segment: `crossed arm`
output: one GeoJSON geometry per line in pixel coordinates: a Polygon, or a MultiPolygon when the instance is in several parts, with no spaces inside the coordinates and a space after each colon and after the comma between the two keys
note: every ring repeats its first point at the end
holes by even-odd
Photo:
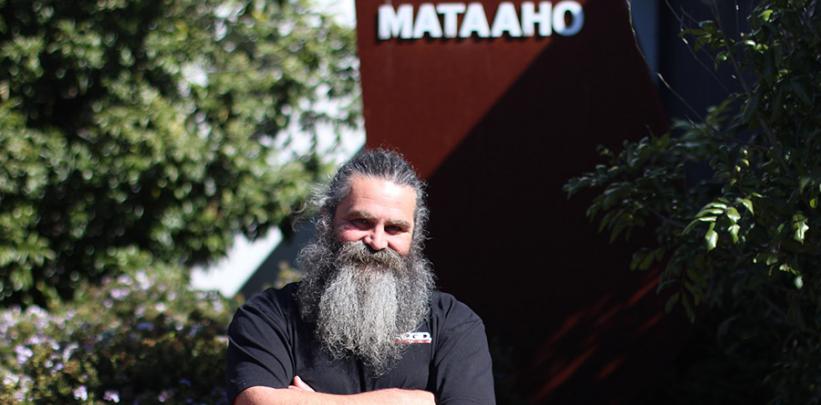
{"type": "Polygon", "coordinates": [[[386,389],[350,395],[338,395],[319,393],[315,391],[297,376],[287,389],[278,389],[261,386],[251,387],[241,392],[234,401],[234,405],[329,405],[381,405],[385,404],[398,405],[435,405],[433,393],[421,390],[386,389]]]}

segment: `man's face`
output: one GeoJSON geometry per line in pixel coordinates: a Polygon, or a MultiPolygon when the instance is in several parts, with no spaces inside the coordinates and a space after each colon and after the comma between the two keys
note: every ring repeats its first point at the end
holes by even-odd
{"type": "Polygon", "coordinates": [[[351,188],[347,197],[340,202],[334,216],[334,230],[339,241],[343,243],[357,241],[361,241],[374,251],[390,249],[402,256],[407,256],[411,249],[414,226],[414,214],[416,206],[416,193],[410,186],[400,185],[384,179],[365,176],[353,176],[351,180],[351,188]]]}
{"type": "Polygon", "coordinates": [[[433,275],[427,262],[419,252],[412,251],[416,194],[413,188],[375,177],[356,175],[350,178],[350,193],[338,204],[330,230],[324,220],[319,222],[317,239],[301,250],[299,261],[306,274],[299,287],[300,310],[304,318],[315,322],[317,335],[323,346],[335,357],[355,356],[364,361],[376,375],[386,371],[393,362],[401,357],[404,347],[396,343],[397,337],[414,329],[428,313],[430,296],[434,285],[433,275]]]}

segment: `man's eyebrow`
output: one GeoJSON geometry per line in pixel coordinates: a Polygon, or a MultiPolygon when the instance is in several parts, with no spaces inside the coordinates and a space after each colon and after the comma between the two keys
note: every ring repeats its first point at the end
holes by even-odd
{"type": "Polygon", "coordinates": [[[398,226],[405,229],[409,229],[411,228],[411,224],[407,221],[403,220],[389,220],[387,221],[388,225],[397,226],[398,226]]]}
{"type": "Polygon", "coordinates": [[[375,219],[375,217],[367,212],[363,211],[357,211],[352,211],[348,213],[347,217],[351,217],[364,219],[371,220],[375,219]]]}
{"type": "MultiPolygon", "coordinates": [[[[376,218],[368,212],[362,211],[351,211],[347,216],[350,218],[357,218],[369,220],[375,220],[376,218]]],[[[398,226],[409,229],[411,228],[411,223],[407,221],[399,219],[389,219],[386,221],[388,225],[398,226]]]]}

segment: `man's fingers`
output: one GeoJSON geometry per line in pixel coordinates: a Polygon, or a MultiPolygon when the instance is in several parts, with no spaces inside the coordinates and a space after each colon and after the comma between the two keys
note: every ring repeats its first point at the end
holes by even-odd
{"type": "Polygon", "coordinates": [[[316,392],[299,377],[295,375],[293,385],[302,390],[310,392],[316,392]]]}

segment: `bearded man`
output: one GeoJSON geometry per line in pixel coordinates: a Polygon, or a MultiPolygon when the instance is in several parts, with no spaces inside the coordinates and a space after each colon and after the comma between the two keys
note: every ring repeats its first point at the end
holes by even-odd
{"type": "Polygon", "coordinates": [[[235,404],[495,404],[490,358],[483,324],[477,315],[452,296],[434,290],[434,279],[430,264],[422,254],[427,209],[425,205],[423,184],[408,163],[397,153],[384,150],[364,151],[341,167],[328,186],[313,201],[317,208],[316,239],[300,252],[298,263],[306,275],[300,283],[289,285],[280,290],[270,289],[252,298],[237,311],[229,329],[228,367],[229,396],[235,404]]]}

